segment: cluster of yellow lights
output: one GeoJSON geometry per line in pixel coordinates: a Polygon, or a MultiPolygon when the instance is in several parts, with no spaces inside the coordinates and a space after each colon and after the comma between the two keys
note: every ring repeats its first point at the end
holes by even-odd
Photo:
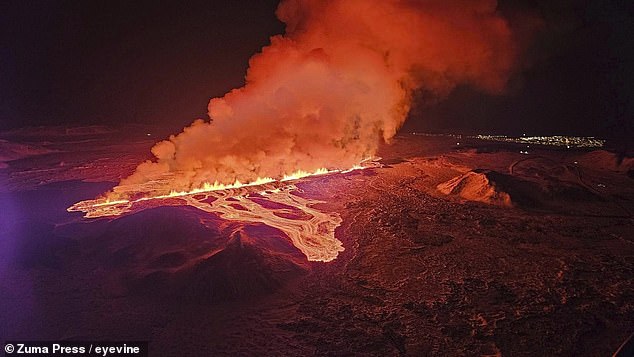
{"type": "MultiPolygon", "coordinates": [[[[245,187],[256,186],[274,182],[283,182],[290,181],[312,176],[317,176],[335,173],[347,173],[355,170],[364,169],[364,166],[356,165],[351,168],[346,170],[338,170],[340,169],[329,170],[325,168],[321,168],[311,172],[299,170],[284,176],[278,180],[270,177],[258,178],[251,182],[243,183],[238,180],[231,184],[223,184],[216,181],[213,183],[205,182],[201,187],[193,189],[189,191],[179,191],[173,190],[168,194],[148,197],[144,197],[137,199],[132,202],[137,202],[155,199],[161,199],[185,196],[214,191],[220,191],[245,187]]],[[[107,200],[103,202],[93,204],[92,207],[97,207],[124,204],[130,203],[131,200],[107,200]]]]}
{"type": "Polygon", "coordinates": [[[568,148],[574,147],[579,148],[587,148],[604,147],[606,140],[600,139],[593,137],[582,137],[558,135],[552,136],[528,136],[524,135],[520,137],[512,137],[501,135],[476,135],[474,138],[491,141],[499,141],[506,142],[532,144],[552,146],[564,146],[568,148]]]}

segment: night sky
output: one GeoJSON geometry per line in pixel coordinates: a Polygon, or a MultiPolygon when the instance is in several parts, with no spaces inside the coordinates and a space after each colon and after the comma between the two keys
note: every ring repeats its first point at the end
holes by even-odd
{"type": "MultiPolygon", "coordinates": [[[[74,125],[140,123],[154,123],[177,130],[199,116],[205,118],[208,100],[242,85],[249,58],[267,44],[269,36],[284,32],[284,26],[274,15],[278,1],[194,1],[186,3],[163,1],[12,1],[0,5],[2,36],[0,78],[0,129],[40,125],[74,125]]],[[[634,112],[634,31],[633,10],[630,1],[537,1],[499,0],[499,8],[511,20],[511,25],[522,31],[524,13],[540,19],[539,30],[533,33],[533,40],[522,56],[522,67],[511,80],[508,92],[502,96],[492,96],[461,86],[444,100],[429,99],[421,92],[404,129],[443,132],[476,132],[596,135],[626,141],[631,137],[634,112]]]]}

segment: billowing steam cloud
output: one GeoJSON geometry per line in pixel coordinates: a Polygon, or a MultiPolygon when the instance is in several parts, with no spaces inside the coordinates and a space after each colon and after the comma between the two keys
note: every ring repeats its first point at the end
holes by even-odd
{"type": "MultiPolygon", "coordinates": [[[[283,0],[277,11],[278,17],[287,25],[285,34],[272,37],[270,45],[251,58],[245,86],[210,101],[208,109],[211,121],[197,120],[181,133],[155,145],[152,151],[157,159],[140,164],[134,174],[122,181],[121,185],[142,185],[152,182],[152,188],[164,193],[174,190],[187,190],[199,187],[205,182],[233,183],[236,179],[248,183],[259,177],[279,178],[297,170],[313,171],[319,168],[347,168],[374,154],[381,140],[389,141],[403,123],[409,110],[413,91],[420,89],[443,96],[460,83],[469,83],[492,92],[501,91],[513,66],[516,52],[511,32],[504,18],[496,13],[496,0],[283,0]]],[[[121,196],[125,190],[115,188],[114,196],[121,196]]]]}

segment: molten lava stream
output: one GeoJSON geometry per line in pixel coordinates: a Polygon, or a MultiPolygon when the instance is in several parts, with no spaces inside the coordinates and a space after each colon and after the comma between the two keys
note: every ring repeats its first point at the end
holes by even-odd
{"type": "MultiPolygon", "coordinates": [[[[341,241],[335,238],[335,229],[341,224],[342,220],[339,214],[322,212],[312,207],[316,204],[324,202],[292,194],[298,190],[295,185],[287,182],[310,176],[316,176],[335,173],[344,173],[379,165],[369,160],[365,166],[356,166],[348,170],[330,170],[322,169],[311,173],[299,171],[278,181],[271,179],[260,179],[254,183],[244,184],[237,182],[230,185],[208,184],[201,188],[185,192],[177,192],[173,191],[166,195],[149,196],[131,200],[122,200],[110,201],[103,199],[81,201],[68,208],[68,211],[83,211],[86,218],[93,218],[115,216],[142,210],[159,205],[172,205],[175,199],[204,211],[217,214],[227,220],[236,221],[247,224],[252,223],[261,223],[279,230],[286,234],[293,244],[311,261],[329,262],[337,258],[338,253],[344,250],[341,241]]],[[[126,187],[126,192],[135,193],[134,187],[126,187]]]]}
{"type": "Polygon", "coordinates": [[[278,229],[286,234],[294,245],[311,261],[319,261],[328,262],[334,260],[340,251],[344,250],[341,242],[335,238],[334,232],[342,221],[339,215],[335,213],[325,213],[310,207],[320,201],[300,197],[291,193],[298,188],[292,184],[281,187],[262,191],[256,201],[250,197],[246,189],[240,189],[241,194],[235,195],[222,195],[217,192],[212,192],[182,197],[188,204],[204,211],[216,213],[225,219],[247,223],[261,223],[278,229]]]}

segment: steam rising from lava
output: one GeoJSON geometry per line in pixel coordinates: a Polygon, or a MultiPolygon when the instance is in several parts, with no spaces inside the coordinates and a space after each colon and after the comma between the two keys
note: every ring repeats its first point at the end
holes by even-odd
{"type": "Polygon", "coordinates": [[[513,66],[516,51],[508,24],[496,11],[496,0],[389,0],[377,1],[354,0],[283,0],[276,14],[287,25],[285,35],[272,36],[270,45],[251,58],[245,85],[209,102],[210,121],[198,119],[181,133],[155,145],[152,151],[156,158],[139,165],[136,171],[107,195],[109,199],[128,199],[131,185],[160,195],[174,191],[189,191],[216,181],[225,184],[252,182],[259,178],[281,178],[299,170],[313,172],[321,168],[347,169],[374,155],[381,140],[389,142],[403,122],[410,108],[412,93],[418,88],[444,97],[459,83],[468,83],[493,92],[501,91],[513,66]]]}
{"type": "Polygon", "coordinates": [[[179,134],[157,144],[151,149],[156,159],[140,164],[135,171],[104,197],[76,203],[67,210],[85,212],[87,217],[115,216],[169,203],[174,200],[243,224],[263,223],[282,231],[309,260],[332,261],[343,249],[342,243],[335,237],[335,229],[342,221],[338,214],[321,212],[313,207],[318,201],[296,195],[297,187],[284,182],[308,176],[348,172],[374,165],[366,159],[374,157],[381,141],[389,142],[403,122],[409,110],[413,93],[419,89],[442,98],[460,83],[467,83],[492,92],[501,91],[514,64],[516,50],[508,23],[496,12],[496,0],[283,0],[276,13],[287,26],[285,34],[272,37],[270,45],[251,58],[245,85],[209,102],[209,121],[198,119],[179,134]]]}

